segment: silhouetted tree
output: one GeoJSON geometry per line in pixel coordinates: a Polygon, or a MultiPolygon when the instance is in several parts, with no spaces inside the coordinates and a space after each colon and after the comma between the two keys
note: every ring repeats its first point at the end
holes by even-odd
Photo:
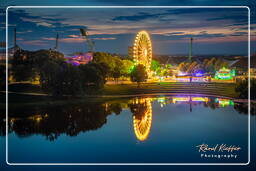
{"type": "Polygon", "coordinates": [[[4,65],[0,65],[0,90],[1,90],[5,89],[6,83],[6,66],[4,65]]]}
{"type": "Polygon", "coordinates": [[[19,50],[17,51],[16,51],[14,55],[12,61],[11,59],[12,69],[12,74],[15,81],[30,81],[34,79],[35,77],[35,73],[33,69],[34,69],[33,65],[32,56],[33,53],[29,51],[19,50]]]}
{"type": "Polygon", "coordinates": [[[142,64],[140,64],[136,66],[131,73],[131,81],[136,82],[137,82],[138,87],[139,87],[141,82],[145,82],[148,76],[145,68],[142,64]]]}
{"type": "MultiPolygon", "coordinates": [[[[247,99],[248,97],[248,79],[244,80],[242,80],[237,82],[236,85],[235,89],[238,94],[239,97],[242,98],[243,98],[247,99]]],[[[250,90],[251,94],[250,92],[251,97],[250,98],[252,99],[256,99],[256,93],[255,95],[256,89],[256,79],[251,79],[250,81],[251,85],[250,86],[250,90]]]]}
{"type": "Polygon", "coordinates": [[[44,64],[40,69],[40,84],[42,88],[42,90],[54,96],[59,97],[65,95],[77,95],[81,93],[82,89],[82,87],[80,79],[80,74],[79,69],[75,66],[72,65],[65,62],[61,62],[49,61],[44,63],[44,64]]]}

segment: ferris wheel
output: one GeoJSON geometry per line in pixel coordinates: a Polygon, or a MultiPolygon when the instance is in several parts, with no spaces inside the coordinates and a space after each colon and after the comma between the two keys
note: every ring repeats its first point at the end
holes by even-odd
{"type": "Polygon", "coordinates": [[[152,57],[152,46],[149,34],[145,31],[141,31],[139,32],[138,32],[135,38],[134,44],[133,47],[133,58],[135,62],[136,65],[141,64],[145,66],[147,72],[150,72],[150,69],[152,57]]]}

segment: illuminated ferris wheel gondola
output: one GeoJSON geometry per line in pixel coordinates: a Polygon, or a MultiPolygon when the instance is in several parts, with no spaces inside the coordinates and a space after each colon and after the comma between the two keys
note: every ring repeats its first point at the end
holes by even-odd
{"type": "Polygon", "coordinates": [[[137,33],[133,47],[133,58],[135,62],[136,65],[141,64],[145,66],[147,72],[150,72],[150,69],[152,57],[152,46],[149,34],[145,31],[141,31],[137,33]]]}

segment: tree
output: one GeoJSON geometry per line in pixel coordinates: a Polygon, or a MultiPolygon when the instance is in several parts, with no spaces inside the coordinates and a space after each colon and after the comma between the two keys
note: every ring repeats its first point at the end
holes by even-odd
{"type": "Polygon", "coordinates": [[[92,62],[88,63],[88,64],[94,67],[101,73],[102,79],[104,79],[103,82],[104,80],[104,84],[105,84],[107,80],[106,79],[108,76],[110,68],[109,69],[108,65],[102,62],[103,63],[95,63],[92,62]]]}
{"type": "Polygon", "coordinates": [[[137,82],[138,87],[139,87],[141,82],[145,82],[148,76],[144,65],[140,64],[136,66],[131,73],[131,81],[136,82],[137,82]]]}
{"type": "Polygon", "coordinates": [[[15,52],[13,59],[11,62],[12,66],[12,70],[11,71],[15,80],[18,81],[33,81],[36,77],[40,71],[40,68],[45,65],[44,64],[51,60],[52,61],[65,61],[64,54],[61,53],[57,51],[49,50],[45,50],[31,51],[19,50],[15,52]]]}
{"type": "Polygon", "coordinates": [[[103,66],[98,65],[100,64],[89,63],[84,65],[79,65],[79,67],[81,78],[81,84],[84,91],[84,92],[89,93],[93,92],[93,91],[101,89],[104,85],[106,81],[106,72],[105,74],[101,67],[105,67],[103,66]]]}
{"type": "Polygon", "coordinates": [[[111,74],[112,76],[115,80],[117,82],[121,75],[121,71],[123,67],[123,63],[122,60],[116,57],[113,57],[112,59],[114,64],[113,67],[112,69],[111,67],[111,74]]]}
{"type": "Polygon", "coordinates": [[[122,60],[122,64],[123,62],[121,70],[121,75],[125,77],[128,77],[132,71],[133,67],[134,67],[134,63],[130,60],[124,59],[126,60],[122,60]]]}
{"type": "Polygon", "coordinates": [[[31,58],[34,67],[38,69],[40,69],[41,65],[42,67],[44,63],[50,61],[66,61],[65,57],[63,56],[65,55],[57,51],[49,50],[39,50],[34,52],[33,52],[32,56],[32,60],[31,58]]]}
{"type": "MultiPolygon", "coordinates": [[[[235,91],[237,92],[239,97],[242,98],[248,98],[248,79],[244,80],[243,80],[236,83],[235,91]]],[[[251,94],[250,92],[251,97],[249,98],[254,99],[256,99],[256,94],[254,93],[256,90],[256,79],[251,79],[250,82],[251,83],[250,86],[250,90],[251,94]]]]}
{"type": "Polygon", "coordinates": [[[29,51],[19,50],[17,51],[16,51],[11,62],[12,66],[12,70],[11,71],[13,75],[14,80],[19,81],[30,81],[34,79],[35,75],[33,68],[33,64],[31,60],[32,52],[29,51]]]}
{"type": "Polygon", "coordinates": [[[108,73],[107,75],[111,77],[119,78],[120,76],[120,68],[121,68],[120,66],[122,62],[121,59],[108,53],[102,52],[96,52],[94,55],[93,59],[93,63],[98,63],[96,64],[103,63],[108,66],[109,70],[108,69],[108,73]]]}
{"type": "Polygon", "coordinates": [[[160,69],[160,63],[158,61],[154,60],[152,60],[151,65],[151,70],[155,72],[158,72],[160,69]]]}
{"type": "Polygon", "coordinates": [[[40,69],[40,83],[42,90],[56,97],[60,97],[64,95],[72,95],[72,96],[80,94],[82,91],[79,71],[77,67],[72,65],[65,62],[58,62],[50,60],[46,62],[45,62],[43,66],[40,69]]]}
{"type": "Polygon", "coordinates": [[[0,65],[0,88],[1,90],[5,89],[6,83],[6,69],[5,65],[0,65]]]}

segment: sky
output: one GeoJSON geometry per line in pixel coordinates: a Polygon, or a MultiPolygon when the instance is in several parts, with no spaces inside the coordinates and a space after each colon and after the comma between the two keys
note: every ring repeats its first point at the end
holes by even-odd
{"type": "MultiPolygon", "coordinates": [[[[83,28],[87,29],[89,36],[95,43],[95,50],[113,53],[128,54],[128,46],[131,46],[138,31],[145,30],[149,32],[152,41],[153,49],[153,54],[161,54],[176,55],[178,54],[187,55],[189,50],[189,39],[193,36],[193,55],[209,55],[213,54],[232,55],[247,55],[248,51],[248,8],[121,8],[49,8],[14,8],[8,9],[8,16],[9,46],[13,47],[13,31],[15,27],[17,31],[17,43],[21,48],[29,50],[47,49],[55,47],[55,39],[57,32],[59,35],[59,50],[67,55],[76,52],[83,52],[88,50],[84,39],[81,37],[79,29],[83,28]]],[[[255,36],[256,21],[252,19],[251,24],[252,44],[254,45],[256,41],[255,36]]],[[[89,5],[105,5],[104,1],[95,1],[89,5]]],[[[5,22],[0,22],[0,28],[4,35],[5,22]]],[[[47,4],[33,4],[31,1],[31,5],[57,5],[53,3],[47,4]]],[[[117,4],[113,1],[110,5],[131,5],[129,4],[117,4]]],[[[23,4],[19,1],[16,5],[30,5],[29,3],[23,4]]],[[[256,51],[253,45],[252,52],[256,51]]],[[[78,5],[76,4],[65,4],[68,5],[78,5]]],[[[13,4],[9,2],[7,6],[13,4]]],[[[158,4],[149,4],[153,6],[158,4]]],[[[1,17],[5,17],[2,13],[1,17]]],[[[236,2],[235,5],[240,5],[236,2]]]]}

